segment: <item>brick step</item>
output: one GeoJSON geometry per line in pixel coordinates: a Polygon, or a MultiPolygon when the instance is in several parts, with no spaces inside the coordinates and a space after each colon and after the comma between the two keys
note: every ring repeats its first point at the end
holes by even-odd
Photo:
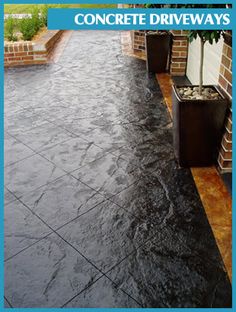
{"type": "Polygon", "coordinates": [[[225,172],[231,172],[232,170],[232,160],[228,160],[224,159],[222,155],[221,154],[220,152],[218,158],[218,163],[220,170],[220,171],[225,172]]]}
{"type": "Polygon", "coordinates": [[[231,132],[227,130],[229,129],[226,128],[226,130],[224,134],[224,138],[225,137],[227,141],[231,141],[232,143],[232,130],[231,132]]]}
{"type": "Polygon", "coordinates": [[[222,148],[226,151],[232,151],[232,140],[230,141],[231,140],[226,140],[228,139],[224,136],[223,136],[221,144],[222,148]]]}
{"type": "Polygon", "coordinates": [[[223,149],[221,149],[220,152],[221,156],[224,160],[225,161],[232,161],[232,151],[226,151],[223,149]]]}

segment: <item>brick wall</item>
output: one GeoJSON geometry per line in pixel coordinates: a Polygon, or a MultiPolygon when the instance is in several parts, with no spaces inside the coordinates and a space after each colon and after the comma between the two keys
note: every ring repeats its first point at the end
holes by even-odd
{"type": "MultiPolygon", "coordinates": [[[[171,31],[173,37],[173,42],[171,54],[170,67],[170,73],[175,76],[184,76],[186,73],[187,60],[188,52],[188,33],[185,31],[178,30],[180,31],[171,31]]],[[[134,52],[146,52],[145,37],[145,32],[144,30],[141,30],[137,31],[132,31],[132,45],[134,52]]]]}
{"type": "Polygon", "coordinates": [[[145,36],[145,32],[147,31],[141,30],[137,31],[132,31],[132,45],[134,52],[146,52],[145,36]]]}
{"type": "Polygon", "coordinates": [[[47,56],[46,51],[41,50],[41,51],[35,50],[37,51],[34,51],[35,47],[33,43],[29,42],[24,43],[20,43],[14,42],[16,43],[9,43],[4,46],[4,62],[5,66],[10,66],[25,65],[38,63],[37,64],[45,63],[47,59],[47,56]]]}
{"type": "Polygon", "coordinates": [[[63,31],[48,31],[36,41],[30,42],[20,42],[8,43],[4,44],[4,66],[8,67],[13,66],[27,65],[40,64],[44,64],[48,62],[48,57],[52,51],[53,48],[56,42],[60,37],[63,31]]]}
{"type": "MultiPolygon", "coordinates": [[[[224,42],[222,55],[220,71],[219,78],[219,85],[226,95],[231,103],[232,97],[232,37],[230,33],[227,33],[225,38],[225,42],[224,42]]],[[[220,171],[224,172],[228,172],[232,171],[232,108],[230,104],[227,115],[224,130],[224,134],[222,139],[221,146],[219,152],[218,163],[220,171]]]]}
{"type": "Polygon", "coordinates": [[[171,54],[170,71],[171,75],[176,76],[185,76],[186,72],[187,63],[188,51],[188,33],[187,31],[179,30],[172,30],[171,32],[173,37],[172,38],[172,50],[171,54]]]}
{"type": "MultiPolygon", "coordinates": [[[[187,65],[188,51],[188,32],[180,30],[171,31],[172,35],[172,47],[170,65],[170,71],[171,75],[176,76],[185,76],[186,72],[187,65]]],[[[224,38],[225,36],[225,41],[223,47],[222,57],[218,81],[219,85],[231,102],[232,98],[232,36],[230,32],[226,32],[224,38]]],[[[232,171],[232,107],[229,107],[226,119],[223,136],[219,152],[218,161],[219,168],[221,172],[228,172],[232,171]]],[[[132,34],[133,49],[137,52],[140,51],[146,51],[145,42],[145,31],[133,31],[132,34]]]]}
{"type": "Polygon", "coordinates": [[[225,41],[223,47],[222,57],[221,62],[220,72],[219,79],[219,84],[220,86],[225,92],[230,99],[232,98],[232,50],[231,43],[225,41]]]}

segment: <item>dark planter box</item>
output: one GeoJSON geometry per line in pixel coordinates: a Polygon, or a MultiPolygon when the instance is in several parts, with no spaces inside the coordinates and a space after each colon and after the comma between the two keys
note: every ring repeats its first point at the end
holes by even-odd
{"type": "Polygon", "coordinates": [[[147,68],[148,72],[159,73],[166,72],[167,70],[167,66],[168,56],[170,51],[171,39],[171,34],[167,33],[166,34],[152,33],[146,33],[146,43],[147,63],[147,68]]]}
{"type": "Polygon", "coordinates": [[[218,93],[222,96],[222,99],[216,100],[189,100],[181,99],[177,91],[177,86],[173,86],[172,93],[173,124],[174,146],[175,155],[181,168],[182,167],[207,166],[212,165],[215,161],[219,145],[220,145],[228,101],[227,100],[217,87],[214,87],[218,93]]]}

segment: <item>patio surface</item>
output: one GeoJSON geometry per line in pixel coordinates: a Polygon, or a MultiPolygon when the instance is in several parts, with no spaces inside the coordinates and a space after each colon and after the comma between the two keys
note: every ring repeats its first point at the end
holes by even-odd
{"type": "Polygon", "coordinates": [[[218,307],[231,307],[231,284],[224,265],[190,170],[177,168],[172,147],[172,123],[160,89],[154,76],[146,77],[145,61],[121,54],[120,32],[83,31],[73,33],[57,63],[48,65],[11,69],[6,70],[5,77],[5,305],[12,307],[218,307]]]}

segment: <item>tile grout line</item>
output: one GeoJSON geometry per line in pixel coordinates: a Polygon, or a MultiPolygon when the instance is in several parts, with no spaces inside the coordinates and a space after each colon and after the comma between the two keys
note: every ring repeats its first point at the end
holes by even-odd
{"type": "MultiPolygon", "coordinates": [[[[23,201],[21,197],[18,197],[10,191],[15,198],[11,203],[15,201],[18,201],[26,208],[36,217],[48,227],[52,232],[51,232],[47,234],[30,245],[24,248],[15,254],[11,256],[5,260],[3,261],[5,262],[13,258],[17,255],[36,244],[40,241],[51,235],[53,232],[59,234],[56,232],[65,226],[73,222],[78,219],[82,216],[90,212],[94,209],[101,204],[102,204],[105,202],[110,202],[109,199],[108,199],[103,196],[104,200],[100,201],[102,202],[97,203],[92,207],[88,210],[80,215],[70,220],[64,224],[59,226],[54,229],[45,221],[33,210],[26,204],[23,201]]],[[[111,202],[111,203],[116,205],[117,206],[121,209],[124,210],[124,209],[115,203],[111,202]]],[[[93,194],[95,195],[97,194],[101,195],[97,192],[93,194]]],[[[129,215],[130,213],[126,211],[129,215]]]]}
{"type": "MultiPolygon", "coordinates": [[[[97,280],[86,288],[86,289],[95,283],[96,283],[96,281],[104,276],[109,279],[114,283],[110,278],[103,273],[97,280]]],[[[53,231],[48,235],[51,235],[53,233],[60,237],[60,235],[56,232],[57,230],[53,231]]],[[[71,176],[73,177],[90,188],[93,189],[87,185],[72,175],[71,176]]],[[[70,245],[66,240],[61,237],[65,242],[66,243],[70,245]]],[[[125,293],[125,291],[121,288],[119,289],[125,293]]],[[[92,207],[88,212],[93,209],[96,207],[92,207]]],[[[58,179],[57,177],[54,181],[61,178],[60,176],[58,179]]],[[[85,289],[78,293],[81,294],[81,292],[85,291],[85,289]]],[[[49,182],[48,184],[44,184],[47,185],[53,182],[49,182]]],[[[80,254],[79,250],[75,250],[79,253],[80,254]]],[[[49,227],[46,222],[44,223],[49,227]]],[[[51,162],[52,163],[57,167],[58,166],[51,162]]],[[[125,210],[123,207],[119,207],[121,208],[125,210]]],[[[89,260],[85,257],[85,258],[87,261],[89,260]]],[[[132,298],[131,296],[127,294],[128,296],[132,298]]],[[[127,187],[127,188],[131,186],[132,184],[127,187]]],[[[66,173],[69,175],[70,175],[70,173],[66,173]]],[[[115,203],[118,207],[119,205],[115,203]]],[[[32,209],[28,208],[26,208],[30,210],[32,209]]],[[[147,241],[144,243],[143,244],[147,243],[147,241]]],[[[64,175],[61,177],[65,176],[67,175],[64,175]]],[[[34,213],[34,215],[38,216],[34,213]]],[[[72,299],[70,301],[74,299],[72,297],[72,299]]],[[[112,155],[112,152],[108,152],[111,153],[112,155]]],[[[39,188],[42,187],[41,185],[39,188]]],[[[133,185],[135,183],[134,181],[133,185]]],[[[121,193],[123,191],[122,189],[121,193]]],[[[31,211],[32,213],[34,212],[32,211],[31,211]]],[[[74,247],[72,246],[71,246],[72,248],[74,247]]],[[[126,259],[128,257],[127,255],[126,259]]],[[[122,262],[124,260],[123,258],[122,262]]],[[[79,294],[75,295],[78,296],[78,295],[79,294]]],[[[39,155],[41,156],[40,153],[39,155]]],[[[48,160],[47,157],[46,159],[48,160]]],[[[121,192],[117,193],[118,194],[121,192]]],[[[102,193],[101,195],[103,196],[102,193]]],[[[152,238],[154,237],[153,235],[152,238]]],[[[58,144],[60,144],[59,142],[58,144]]],[[[76,170],[78,170],[77,168],[76,170]]],[[[113,196],[115,196],[114,194],[113,196]]],[[[109,200],[108,198],[107,200],[109,200]]],[[[104,200],[105,202],[105,199],[104,200]]],[[[25,204],[24,205],[25,207],[25,204]]],[[[151,238],[150,239],[151,241],[151,238]]],[[[82,254],[81,255],[82,257],[82,254]]]]}
{"type": "Polygon", "coordinates": [[[18,199],[21,203],[22,204],[35,216],[49,228],[52,232],[50,234],[46,235],[46,237],[53,234],[53,233],[57,235],[59,237],[66,243],[69,245],[75,250],[86,260],[92,265],[101,273],[103,272],[94,264],[88,259],[75,247],[69,242],[65,239],[55,230],[46,222],[37,214],[27,205],[19,198],[18,199]]]}
{"type": "Polygon", "coordinates": [[[101,276],[100,276],[96,279],[92,283],[88,285],[78,293],[64,303],[60,308],[62,308],[66,307],[66,305],[72,301],[82,293],[91,287],[98,281],[105,276],[104,275],[103,273],[101,276]]]}
{"type": "MultiPolygon", "coordinates": [[[[62,236],[56,231],[60,230],[60,229],[84,215],[88,213],[99,205],[105,202],[105,201],[109,201],[108,199],[101,202],[97,204],[86,212],[75,218],[69,221],[65,224],[55,229],[54,229],[27,205],[19,198],[17,198],[19,202],[20,202],[35,216],[48,227],[51,231],[51,232],[46,235],[35,242],[29,246],[25,247],[25,248],[14,255],[5,260],[4,262],[6,262],[10,260],[19,254],[30,248],[44,239],[53,234],[55,234],[59,237],[66,243],[70,246],[77,252],[88,262],[97,270],[102,274],[99,278],[95,280],[92,284],[88,286],[68,301],[61,307],[63,307],[68,303],[78,296],[87,289],[91,287],[93,284],[97,282],[97,280],[103,277],[106,277],[122,291],[128,296],[141,306],[142,306],[138,301],[125,291],[122,289],[118,287],[117,283],[116,283],[110,278],[106,274],[113,270],[113,269],[119,265],[124,261],[131,255],[141,248],[146,244],[153,239],[154,235],[147,239],[147,240],[137,247],[136,248],[135,246],[133,251],[127,255],[117,263],[110,268],[109,270],[104,272],[100,269],[90,260],[79,251],[74,245],[69,242],[62,236]]],[[[114,204],[118,207],[126,212],[126,213],[131,214],[125,210],[121,207],[115,203],[112,204],[114,204]]]]}
{"type": "MultiPolygon", "coordinates": [[[[115,156],[116,157],[118,157],[119,156],[112,154],[116,151],[121,148],[125,146],[125,145],[122,146],[111,150],[107,150],[101,147],[95,143],[88,140],[63,128],[61,129],[65,130],[76,137],[71,137],[64,141],[57,143],[56,144],[52,146],[38,151],[34,149],[27,144],[22,141],[18,138],[11,134],[7,132],[8,135],[17,140],[17,141],[25,146],[35,153],[34,154],[26,157],[18,161],[13,164],[7,165],[5,168],[9,167],[21,161],[36,155],[38,155],[40,156],[65,172],[69,174],[87,165],[100,159],[106,155],[107,154],[111,154],[115,156]],[[86,144],[86,142],[91,143],[95,146],[99,148],[104,151],[104,154],[97,158],[71,171],[67,171],[60,167],[56,164],[47,158],[43,155],[41,153],[48,150],[65,143],[77,138],[83,140],[86,144]]],[[[127,160],[122,158],[123,160],[127,162],[127,160]]],[[[41,126],[36,126],[39,127],[41,126]]]]}
{"type": "MultiPolygon", "coordinates": [[[[133,254],[137,252],[138,250],[139,249],[143,247],[155,237],[155,235],[152,236],[136,248],[136,246],[132,252],[131,252],[118,262],[114,265],[108,270],[104,272],[102,271],[101,271],[103,275],[98,279],[105,277],[109,279],[112,283],[116,285],[118,289],[122,291],[128,296],[132,299],[138,304],[142,307],[142,304],[140,303],[127,292],[124,289],[120,288],[118,284],[110,278],[107,274],[113,270],[128,258],[133,254]]],[[[89,286],[83,290],[78,294],[76,295],[62,306],[63,307],[68,303],[70,302],[78,296],[83,292],[88,289],[91,285],[89,286]]],[[[120,208],[122,208],[121,206],[120,208]]]]}
{"type": "Polygon", "coordinates": [[[41,238],[40,238],[33,243],[28,246],[25,247],[21,250],[9,257],[5,259],[4,258],[4,263],[9,261],[13,259],[20,254],[32,247],[43,240],[49,236],[53,234],[53,232],[50,232],[44,236],[41,238]]]}
{"type": "MultiPolygon", "coordinates": [[[[92,190],[99,194],[105,198],[105,200],[109,200],[112,202],[111,198],[117,195],[129,187],[137,183],[139,181],[135,181],[119,192],[110,196],[105,196],[107,195],[100,192],[100,191],[95,189],[84,182],[80,179],[74,176],[73,173],[74,172],[104,157],[108,154],[114,155],[116,158],[120,158],[126,162],[128,164],[128,160],[124,157],[113,154],[116,151],[125,146],[120,147],[115,150],[105,152],[104,154],[90,162],[87,163],[71,171],[67,171],[50,160],[43,155],[38,152],[37,152],[30,147],[26,144],[22,142],[18,139],[19,142],[23,144],[34,152],[36,153],[26,158],[25,159],[38,155],[45,159],[47,161],[54,165],[56,167],[60,169],[65,172],[65,174],[60,176],[49,182],[45,184],[41,185],[33,190],[30,191],[24,194],[19,197],[16,195],[6,187],[8,191],[10,191],[17,199],[22,197],[43,187],[52,183],[53,183],[59,179],[64,177],[68,175],[77,180],[92,190]]],[[[140,169],[138,165],[134,165],[135,170],[136,170],[140,169]]],[[[64,141],[53,146],[52,148],[58,145],[65,143],[64,141]]],[[[147,173],[143,172],[143,174],[146,176],[151,173],[147,172],[147,173]]],[[[71,138],[66,141],[66,142],[72,140],[77,138],[71,138]]],[[[129,213],[124,207],[120,207],[125,210],[129,213]]],[[[154,172],[154,168],[152,172],[154,172]]]]}
{"type": "MultiPolygon", "coordinates": [[[[47,119],[42,118],[42,120],[48,122],[52,124],[58,128],[71,134],[75,136],[75,137],[68,138],[67,140],[57,143],[54,145],[40,150],[36,150],[32,148],[28,145],[22,141],[16,136],[8,132],[6,133],[15,139],[19,142],[23,144],[27,147],[31,149],[34,153],[39,155],[41,156],[43,155],[39,153],[46,151],[55,147],[61,144],[68,142],[73,139],[79,138],[85,141],[86,142],[91,142],[84,137],[75,133],[72,131],[70,131],[62,126],[57,124],[53,121],[51,121],[47,119]]],[[[114,155],[114,152],[125,146],[125,144],[117,148],[109,150],[108,151],[100,146],[93,142],[93,144],[103,150],[104,150],[105,154],[109,153],[114,155]]],[[[34,155],[32,155],[24,158],[12,164],[7,165],[6,167],[8,167],[21,161],[22,160],[29,158],[34,155]]],[[[33,129],[42,127],[42,125],[38,125],[38,126],[33,127],[26,131],[29,131],[33,129]]],[[[93,129],[99,129],[99,128],[104,126],[105,125],[101,126],[98,126],[93,129]]],[[[109,125],[117,125],[113,123],[112,123],[108,124],[109,125]]],[[[130,122],[126,124],[132,124],[134,123],[130,122]]],[[[121,126],[121,128],[123,124],[117,124],[121,126]]],[[[46,159],[50,162],[50,160],[44,157],[46,159]]],[[[123,160],[127,161],[124,157],[123,160]]],[[[70,115],[68,116],[72,115],[74,114],[68,114],[70,115]]],[[[84,119],[88,119],[90,118],[86,118],[84,119]]],[[[65,171],[65,170],[61,168],[61,169],[65,171]]],[[[137,142],[136,147],[138,144],[137,142]]],[[[80,167],[76,168],[79,169],[80,167]]]]}

